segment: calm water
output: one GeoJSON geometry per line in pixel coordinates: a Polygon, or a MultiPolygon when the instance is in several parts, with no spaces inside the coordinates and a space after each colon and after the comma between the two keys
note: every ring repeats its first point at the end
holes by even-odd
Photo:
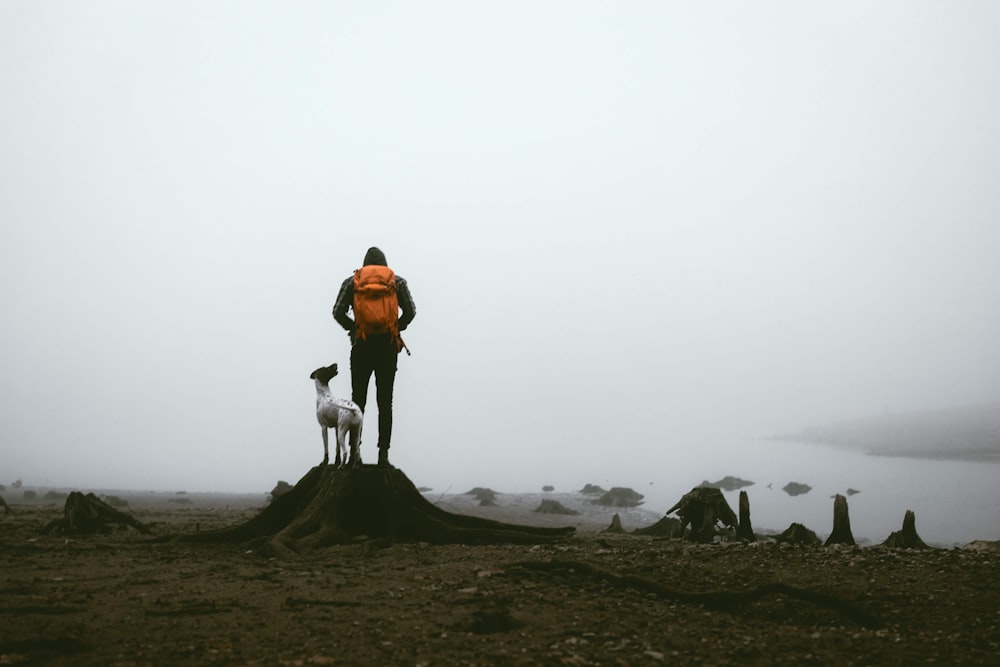
{"type": "MultiPolygon", "coordinates": [[[[833,495],[852,488],[861,492],[848,497],[851,526],[855,539],[880,543],[892,532],[900,529],[906,509],[915,511],[917,532],[928,543],[949,546],[979,539],[1000,540],[1000,464],[868,456],[855,450],[797,443],[751,440],[739,444],[725,443],[658,452],[659,459],[638,467],[627,462],[606,461],[598,471],[584,460],[566,466],[559,474],[545,473],[545,483],[556,485],[556,493],[579,490],[585,483],[630,487],[646,496],[643,508],[662,514],[686,492],[704,480],[715,481],[729,475],[756,482],[745,489],[750,499],[751,520],[755,530],[770,529],[782,531],[794,522],[802,523],[824,539],[832,531],[833,495]],[[812,491],[793,498],[780,489],[792,481],[811,485],[812,491]]],[[[506,488],[501,480],[487,484],[499,492],[538,491],[540,487],[506,488]]],[[[724,492],[731,507],[737,511],[739,491],[724,492]]]]}
{"type": "MultiPolygon", "coordinates": [[[[833,502],[831,496],[837,493],[845,495],[850,487],[861,492],[847,497],[854,538],[881,542],[893,531],[900,530],[905,510],[915,511],[917,531],[925,541],[943,545],[968,542],[977,539],[1000,540],[1000,465],[995,464],[870,456],[856,451],[816,445],[767,441],[750,441],[735,453],[726,449],[725,464],[696,480],[695,484],[706,478],[712,481],[731,475],[754,481],[754,485],[746,488],[750,502],[751,520],[756,529],[770,528],[784,530],[791,522],[800,522],[824,537],[832,530],[833,502]],[[793,497],[781,490],[790,480],[813,486],[809,493],[793,497]]],[[[680,497],[676,491],[665,493],[655,487],[680,484],[679,475],[669,475],[640,491],[647,494],[647,504],[651,509],[666,501],[665,511],[680,497]]],[[[738,491],[725,493],[734,511],[738,506],[738,491]]]]}

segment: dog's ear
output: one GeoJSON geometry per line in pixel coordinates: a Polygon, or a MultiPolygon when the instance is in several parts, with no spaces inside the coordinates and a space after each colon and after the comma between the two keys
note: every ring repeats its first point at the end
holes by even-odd
{"type": "Polygon", "coordinates": [[[311,379],[315,379],[317,371],[313,371],[310,375],[309,378],[311,379]]]}
{"type": "Polygon", "coordinates": [[[338,373],[338,365],[339,364],[335,363],[330,366],[330,369],[335,377],[338,373]]]}

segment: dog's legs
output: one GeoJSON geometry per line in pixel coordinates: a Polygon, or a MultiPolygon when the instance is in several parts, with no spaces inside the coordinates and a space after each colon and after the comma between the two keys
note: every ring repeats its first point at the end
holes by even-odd
{"type": "Polygon", "coordinates": [[[350,455],[348,455],[347,442],[347,437],[350,426],[348,425],[344,419],[338,426],[337,433],[338,447],[342,449],[344,453],[344,467],[353,467],[356,465],[355,454],[353,447],[350,451],[350,455]]]}
{"type": "Polygon", "coordinates": [[[322,435],[324,451],[324,457],[323,455],[322,465],[327,465],[329,461],[328,448],[328,429],[326,426],[322,426],[322,435]]]}
{"type": "Polygon", "coordinates": [[[342,466],[346,461],[346,456],[342,455],[343,449],[342,438],[340,430],[339,422],[335,429],[335,458],[334,465],[338,468],[342,466]]]}

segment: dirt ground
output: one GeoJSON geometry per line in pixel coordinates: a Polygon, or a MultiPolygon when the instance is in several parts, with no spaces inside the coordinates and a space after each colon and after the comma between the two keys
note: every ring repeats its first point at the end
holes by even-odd
{"type": "MultiPolygon", "coordinates": [[[[805,548],[766,543],[701,545],[602,532],[612,510],[567,517],[533,513],[533,499],[502,497],[495,507],[476,507],[467,496],[429,497],[449,509],[516,523],[578,526],[577,534],[561,543],[530,546],[445,546],[365,540],[288,559],[268,559],[244,547],[155,542],[127,528],[99,537],[76,538],[40,534],[45,523],[61,516],[62,503],[19,504],[6,495],[14,513],[0,516],[0,665],[685,665],[808,664],[835,665],[996,664],[1000,649],[1000,554],[995,543],[977,543],[962,549],[915,551],[867,547],[805,548]],[[739,603],[679,599],[670,592],[746,592],[775,582],[828,595],[830,600],[803,600],[781,591],[739,603]]],[[[161,536],[236,525],[257,513],[265,498],[192,497],[132,500],[126,510],[161,536]]],[[[658,515],[619,509],[626,530],[651,524],[658,515]]]]}

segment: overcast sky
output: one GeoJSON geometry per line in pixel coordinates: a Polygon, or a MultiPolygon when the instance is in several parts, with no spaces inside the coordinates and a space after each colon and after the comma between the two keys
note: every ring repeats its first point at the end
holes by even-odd
{"type": "MultiPolygon", "coordinates": [[[[994,2],[413,2],[65,2],[12,0],[0,8],[0,481],[109,488],[267,491],[278,478],[294,482],[322,457],[310,371],[336,361],[344,370],[331,389],[349,397],[349,339],[329,315],[338,287],[375,244],[410,285],[419,314],[405,336],[414,355],[399,362],[393,459],[417,484],[467,486],[503,475],[532,484],[560,466],[572,464],[583,482],[613,462],[640,468],[696,456],[702,443],[733,443],[838,419],[999,401],[1000,389],[1000,4],[994,2]]],[[[377,429],[372,418],[362,451],[373,462],[377,429]]]]}

